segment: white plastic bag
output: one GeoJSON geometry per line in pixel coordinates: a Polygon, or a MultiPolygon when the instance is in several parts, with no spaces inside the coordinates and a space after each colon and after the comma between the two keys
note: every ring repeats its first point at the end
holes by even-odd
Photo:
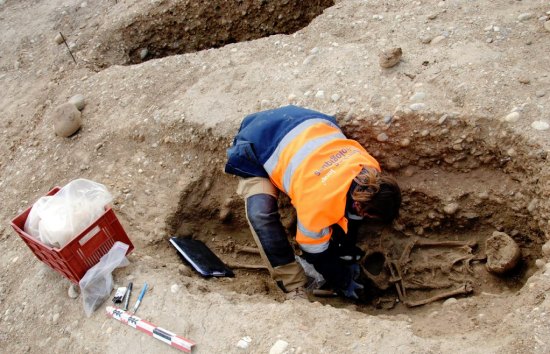
{"type": "Polygon", "coordinates": [[[129,262],[125,256],[129,246],[121,242],[116,242],[106,255],[104,255],[96,265],[89,269],[79,283],[83,300],[84,311],[89,318],[95,310],[108,298],[112,290],[113,284],[113,280],[112,273],[115,268],[127,266],[129,262]]]}
{"type": "Polygon", "coordinates": [[[78,179],[69,183],[58,191],[55,195],[40,198],[34,205],[25,223],[25,232],[40,239],[42,243],[55,247],[61,248],[103,214],[105,206],[112,201],[112,196],[104,185],[85,179],[78,179]]]}
{"type": "Polygon", "coordinates": [[[51,197],[52,196],[44,196],[46,197],[41,197],[38,201],[34,203],[33,207],[31,209],[24,226],[24,231],[28,234],[36,238],[40,238],[39,229],[39,221],[40,223],[39,211],[43,210],[44,206],[51,197]]]}

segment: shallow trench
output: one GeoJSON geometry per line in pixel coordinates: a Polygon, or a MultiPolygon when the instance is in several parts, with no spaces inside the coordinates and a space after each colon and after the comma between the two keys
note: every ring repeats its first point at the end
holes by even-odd
{"type": "Polygon", "coordinates": [[[165,0],[151,6],[147,12],[136,14],[118,28],[111,28],[98,39],[94,62],[101,67],[117,64],[122,65],[137,64],[151,59],[221,47],[228,44],[252,40],[276,34],[291,34],[305,27],[325,9],[333,5],[333,0],[304,1],[292,0],[277,1],[257,0],[246,0],[232,1],[218,0],[203,2],[180,0],[165,0]]]}
{"type": "MultiPolygon", "coordinates": [[[[346,135],[359,141],[379,160],[383,168],[396,176],[402,188],[403,202],[400,219],[391,226],[365,224],[361,231],[360,246],[369,253],[381,252],[386,260],[398,260],[413,240],[436,241],[467,241],[471,246],[453,247],[413,247],[402,271],[407,284],[407,297],[414,302],[469,284],[474,291],[466,296],[504,293],[509,294],[520,289],[536,268],[535,262],[541,255],[541,247],[549,231],[548,185],[543,184],[548,177],[547,156],[544,150],[526,143],[522,137],[513,134],[500,124],[481,118],[463,118],[445,114],[428,116],[407,115],[388,117],[352,117],[344,115],[337,117],[346,135]],[[485,241],[497,230],[508,234],[521,248],[521,259],[515,268],[499,277],[486,270],[485,241]],[[382,132],[389,138],[382,143],[377,140],[382,132]]],[[[244,218],[244,204],[235,194],[236,178],[209,169],[204,171],[203,177],[181,192],[179,207],[167,221],[170,236],[192,237],[203,241],[228,264],[236,267],[236,277],[230,281],[215,283],[228,290],[248,294],[262,294],[280,299],[281,295],[265,271],[238,268],[243,265],[263,265],[260,257],[245,250],[255,246],[244,218]]],[[[377,289],[372,281],[378,278],[364,273],[362,280],[369,285],[357,303],[359,310],[371,313],[387,310],[391,313],[406,311],[406,307],[399,303],[394,283],[386,281],[383,289],[377,289]]],[[[281,197],[279,202],[283,222],[292,241],[295,217],[287,198],[281,197]]],[[[349,302],[343,299],[315,299],[346,307],[349,302]]],[[[217,147],[213,153],[224,161],[225,150],[217,147]]],[[[204,149],[201,142],[199,138],[194,148],[204,149]]],[[[227,146],[231,139],[222,140],[220,146],[227,146]]],[[[169,248],[167,241],[162,247],[169,248]]]]}

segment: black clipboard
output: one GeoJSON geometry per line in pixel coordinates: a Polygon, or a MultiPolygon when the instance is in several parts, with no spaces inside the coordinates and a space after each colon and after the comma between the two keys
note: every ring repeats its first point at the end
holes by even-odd
{"type": "Polygon", "coordinates": [[[201,241],[188,238],[181,238],[173,237],[169,240],[180,256],[186,261],[200,274],[205,277],[233,277],[235,273],[201,241]]]}

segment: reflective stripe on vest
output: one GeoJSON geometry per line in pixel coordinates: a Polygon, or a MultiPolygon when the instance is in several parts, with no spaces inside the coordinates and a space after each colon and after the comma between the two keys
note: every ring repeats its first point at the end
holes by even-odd
{"type": "Polygon", "coordinates": [[[302,133],[308,128],[316,124],[321,123],[329,125],[337,129],[339,128],[331,122],[327,120],[323,119],[316,118],[314,119],[310,119],[303,122],[295,127],[285,135],[272,154],[267,160],[264,165],[265,169],[270,176],[272,175],[274,170],[278,163],[282,152],[296,137],[302,133]]]}
{"type": "Polygon", "coordinates": [[[330,234],[330,228],[328,227],[322,229],[321,231],[317,232],[309,230],[298,220],[297,225],[298,230],[304,235],[309,238],[318,240],[327,235],[330,234]]]}
{"type": "Polygon", "coordinates": [[[327,241],[320,244],[303,244],[303,243],[299,245],[302,250],[309,253],[313,253],[315,254],[320,253],[328,249],[329,245],[329,241],[327,239],[327,241]]]}
{"type": "Polygon", "coordinates": [[[325,251],[329,246],[329,242],[332,235],[331,227],[327,227],[323,228],[320,232],[316,232],[309,230],[298,220],[297,227],[296,240],[300,246],[300,248],[306,252],[311,253],[319,253],[325,251]]]}

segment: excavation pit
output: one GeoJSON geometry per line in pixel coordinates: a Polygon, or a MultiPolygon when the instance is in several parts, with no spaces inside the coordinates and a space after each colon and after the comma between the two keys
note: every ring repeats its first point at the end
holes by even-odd
{"type": "Polygon", "coordinates": [[[129,65],[163,57],[222,47],[228,44],[253,40],[277,34],[291,34],[305,27],[325,9],[333,5],[334,0],[323,0],[311,2],[304,2],[295,0],[279,1],[257,1],[245,0],[234,2],[222,1],[196,2],[174,0],[150,6],[148,11],[135,14],[118,25],[119,28],[112,29],[100,36],[94,61],[101,67],[113,65],[129,65]]]}
{"type": "MultiPolygon", "coordinates": [[[[357,140],[380,161],[382,168],[394,175],[402,187],[403,201],[400,219],[391,226],[367,222],[360,230],[359,246],[366,250],[378,250],[370,254],[372,263],[362,265],[374,276],[381,275],[391,260],[399,263],[410,306],[405,306],[398,293],[394,274],[387,288],[368,289],[355,304],[359,311],[370,313],[400,313],[423,304],[424,300],[448,293],[454,294],[437,299],[470,297],[474,299],[482,294],[510,296],[522,288],[530,276],[537,270],[535,260],[542,258],[541,249],[548,232],[548,206],[542,198],[548,193],[539,181],[548,174],[545,151],[511,132],[503,124],[480,118],[475,119],[448,115],[420,116],[413,114],[394,115],[390,122],[383,117],[350,117],[343,114],[337,117],[347,136],[357,140]],[[496,231],[509,235],[521,249],[521,259],[515,267],[502,275],[491,274],[486,267],[485,241],[496,231]],[[387,132],[388,140],[380,142],[375,138],[382,132],[387,132]]],[[[204,280],[211,291],[232,291],[253,295],[261,295],[283,300],[282,295],[269,276],[258,253],[250,250],[255,246],[244,216],[244,204],[235,193],[237,179],[216,170],[204,170],[203,177],[192,183],[182,192],[178,209],[167,222],[170,235],[201,239],[237,272],[235,279],[221,279],[214,283],[204,280]]],[[[283,224],[291,236],[295,227],[295,216],[287,198],[281,197],[279,203],[283,224]]],[[[319,301],[342,307],[349,306],[350,300],[314,298],[319,301]]],[[[223,161],[225,150],[221,148],[215,151],[223,161]]],[[[228,136],[219,146],[227,146],[231,140],[228,136]]]]}

